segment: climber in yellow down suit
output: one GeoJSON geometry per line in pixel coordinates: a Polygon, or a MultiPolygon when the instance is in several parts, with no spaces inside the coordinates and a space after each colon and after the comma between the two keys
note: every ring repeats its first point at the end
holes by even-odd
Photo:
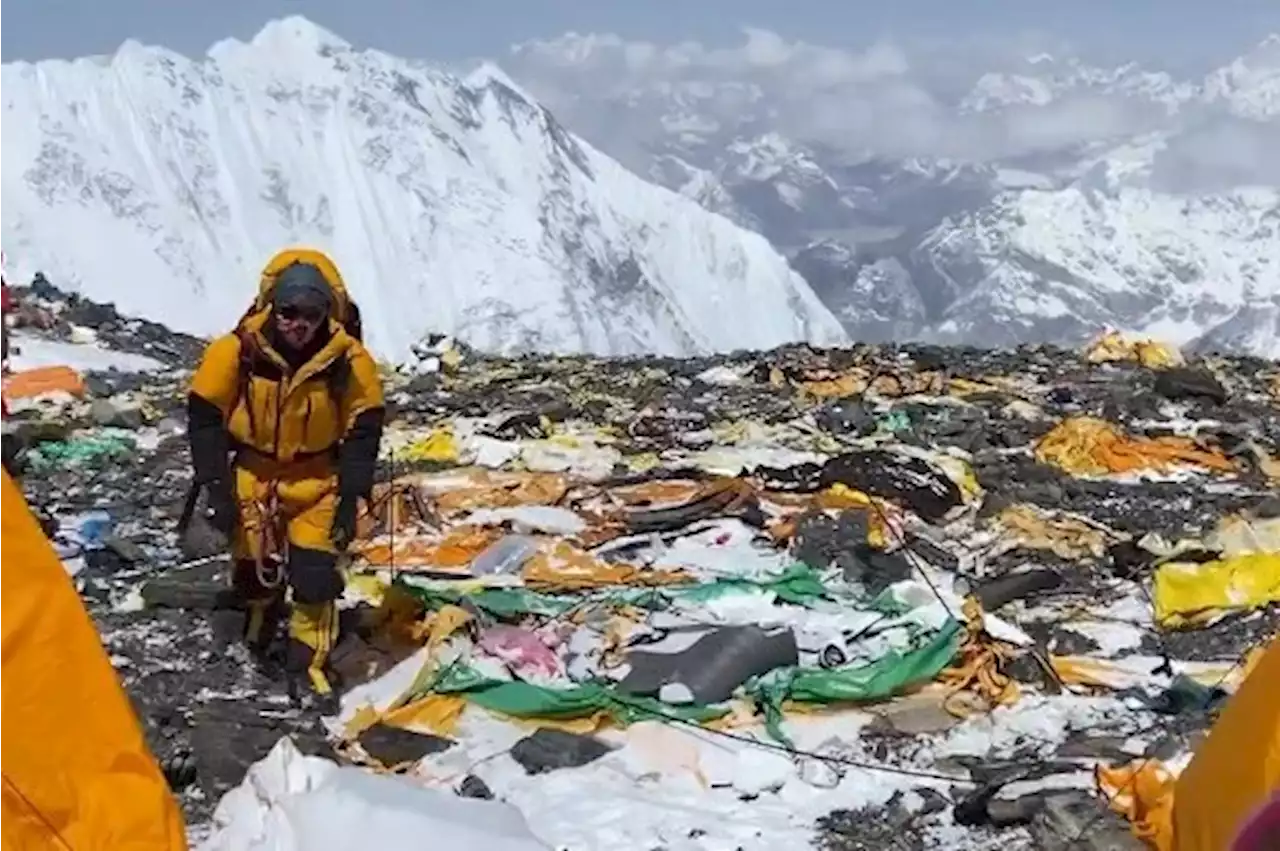
{"type": "Polygon", "coordinates": [[[232,541],[234,586],[247,611],[245,641],[256,652],[265,652],[287,611],[289,620],[285,668],[294,682],[304,674],[317,695],[333,699],[326,661],[338,638],[337,602],[345,588],[338,557],[355,536],[358,500],[370,494],[385,414],[382,389],[375,362],[360,341],[359,314],[334,263],[318,250],[294,249],[279,252],[263,271],[258,296],[233,332],[213,340],[192,380],[188,401],[189,435],[196,484],[204,488],[210,523],[232,541]]]}

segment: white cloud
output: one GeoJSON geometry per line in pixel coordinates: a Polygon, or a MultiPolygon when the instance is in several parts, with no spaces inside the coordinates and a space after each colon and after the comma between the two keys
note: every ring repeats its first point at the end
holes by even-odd
{"type": "MultiPolygon", "coordinates": [[[[686,126],[671,115],[694,116],[732,136],[774,131],[797,140],[831,147],[854,155],[915,156],[985,161],[1113,143],[1161,130],[1175,137],[1159,166],[1165,185],[1175,185],[1169,170],[1188,169],[1200,176],[1184,184],[1277,182],[1275,158],[1266,156],[1264,142],[1273,137],[1221,117],[1250,94],[1204,86],[1204,80],[1180,81],[1133,67],[1101,70],[1072,59],[1069,47],[1038,40],[901,44],[882,39],[863,49],[842,49],[789,40],[769,30],[749,28],[738,45],[716,48],[693,42],[669,45],[625,41],[615,36],[569,34],[555,40],[519,45],[505,64],[575,129],[609,149],[618,145],[633,150],[659,138],[664,126],[686,126]],[[632,114],[619,123],[616,105],[624,102],[632,114]],[[972,95],[982,75],[986,103],[972,95]],[[1222,154],[1225,148],[1240,152],[1236,159],[1222,154]],[[1211,113],[1202,100],[1215,97],[1211,113]]],[[[1235,108],[1243,116],[1257,113],[1257,93],[1246,107],[1235,108]]],[[[1250,67],[1275,59],[1258,50],[1250,67]]],[[[1280,107],[1268,122],[1254,122],[1268,128],[1280,124],[1280,107]]]]}
{"type": "Polygon", "coordinates": [[[1172,139],[1167,147],[1156,156],[1152,178],[1159,187],[1175,192],[1207,193],[1245,186],[1279,186],[1280,179],[1280,121],[1265,122],[1237,117],[1219,117],[1213,121],[1191,128],[1172,139]]]}

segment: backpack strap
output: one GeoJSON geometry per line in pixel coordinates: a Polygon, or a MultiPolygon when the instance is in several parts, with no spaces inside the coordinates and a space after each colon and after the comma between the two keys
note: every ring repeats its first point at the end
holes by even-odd
{"type": "Polygon", "coordinates": [[[250,435],[257,435],[257,424],[255,420],[254,408],[250,397],[252,382],[252,370],[259,353],[258,346],[252,335],[240,324],[236,329],[235,333],[240,343],[236,398],[238,403],[244,403],[249,422],[250,435]]]}
{"type": "Polygon", "coordinates": [[[325,379],[331,398],[338,410],[342,411],[346,393],[350,385],[352,374],[352,369],[349,357],[344,354],[335,360],[326,372],[325,379]]]}
{"type": "Polygon", "coordinates": [[[348,292],[346,300],[346,314],[343,325],[348,334],[358,341],[363,342],[362,335],[362,320],[360,310],[358,306],[348,292]]]}

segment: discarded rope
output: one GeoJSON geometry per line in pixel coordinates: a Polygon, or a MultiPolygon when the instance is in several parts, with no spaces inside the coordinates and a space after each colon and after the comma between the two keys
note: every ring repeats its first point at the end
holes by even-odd
{"type": "Polygon", "coordinates": [[[1019,688],[1012,678],[1002,672],[1003,666],[1012,659],[1012,653],[1007,645],[991,637],[985,631],[981,604],[972,596],[964,602],[962,609],[966,622],[967,637],[959,652],[960,664],[946,668],[939,674],[939,681],[948,688],[948,693],[943,702],[943,708],[952,715],[963,718],[971,714],[966,708],[955,706],[955,700],[962,692],[973,691],[985,700],[989,709],[1015,702],[1019,695],[1019,688]]]}

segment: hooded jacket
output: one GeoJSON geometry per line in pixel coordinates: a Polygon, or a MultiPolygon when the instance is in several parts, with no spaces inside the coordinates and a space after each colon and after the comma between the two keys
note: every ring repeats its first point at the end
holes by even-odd
{"type": "Polygon", "coordinates": [[[327,455],[334,457],[340,497],[365,496],[371,488],[384,415],[384,399],[375,361],[361,343],[343,326],[353,307],[336,267],[323,253],[307,249],[282,251],[265,267],[256,301],[234,331],[211,342],[193,378],[189,396],[190,437],[197,484],[229,480],[229,459],[232,452],[248,452],[285,466],[327,455]],[[303,362],[291,362],[271,340],[271,297],[276,275],[294,261],[316,265],[334,290],[330,314],[303,362]]]}

